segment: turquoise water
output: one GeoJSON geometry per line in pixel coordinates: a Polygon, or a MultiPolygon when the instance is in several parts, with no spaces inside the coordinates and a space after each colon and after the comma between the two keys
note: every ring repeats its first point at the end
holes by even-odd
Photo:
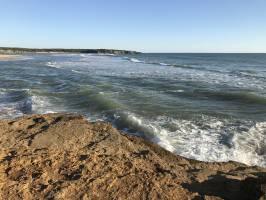
{"type": "Polygon", "coordinates": [[[0,61],[0,118],[11,118],[34,113],[73,112],[85,115],[90,121],[101,120],[111,122],[118,128],[131,134],[138,135],[157,143],[172,152],[187,157],[205,161],[224,161],[233,160],[252,165],[266,166],[266,54],[141,54],[130,56],[97,55],[81,54],[37,54],[23,56],[16,60],[8,61],[0,61]]]}

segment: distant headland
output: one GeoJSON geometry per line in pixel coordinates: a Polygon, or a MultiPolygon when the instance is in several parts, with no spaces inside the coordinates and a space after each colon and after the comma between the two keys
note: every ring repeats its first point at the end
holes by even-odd
{"type": "Polygon", "coordinates": [[[113,54],[117,55],[124,54],[137,54],[141,52],[124,50],[108,49],[73,49],[55,48],[28,48],[10,47],[0,47],[0,54],[16,54],[35,53],[86,53],[105,54],[113,54]]]}

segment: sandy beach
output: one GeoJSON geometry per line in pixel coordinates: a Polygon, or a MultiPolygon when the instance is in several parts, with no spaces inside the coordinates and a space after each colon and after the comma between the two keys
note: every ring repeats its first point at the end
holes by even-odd
{"type": "Polygon", "coordinates": [[[14,59],[18,57],[17,55],[1,55],[0,53],[0,61],[3,61],[10,60],[14,59]]]}

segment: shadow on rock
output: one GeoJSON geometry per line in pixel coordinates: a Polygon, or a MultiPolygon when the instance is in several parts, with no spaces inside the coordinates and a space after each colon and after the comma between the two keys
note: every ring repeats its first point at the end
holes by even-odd
{"type": "Polygon", "coordinates": [[[201,182],[195,182],[190,184],[186,183],[182,184],[182,186],[192,192],[196,192],[201,195],[214,196],[219,197],[223,199],[228,199],[233,200],[237,199],[246,200],[258,200],[256,199],[262,200],[266,199],[266,173],[258,173],[254,175],[252,173],[251,177],[244,178],[240,176],[234,176],[222,174],[218,174],[214,176],[209,177],[209,179],[205,181],[201,182]]]}

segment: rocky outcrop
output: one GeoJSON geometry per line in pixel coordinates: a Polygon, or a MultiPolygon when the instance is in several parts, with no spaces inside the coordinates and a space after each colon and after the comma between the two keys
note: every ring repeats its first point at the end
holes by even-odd
{"type": "Polygon", "coordinates": [[[67,49],[57,48],[43,49],[25,48],[20,48],[4,47],[0,47],[0,54],[16,54],[35,53],[89,53],[94,54],[92,53],[100,54],[98,53],[107,54],[113,54],[117,55],[124,54],[136,54],[140,53],[140,52],[124,50],[106,49],[67,49]]]}
{"type": "Polygon", "coordinates": [[[81,116],[69,114],[49,114],[28,116],[14,120],[1,120],[0,125],[0,199],[7,199],[131,199],[242,199],[265,199],[266,189],[266,169],[255,167],[250,167],[236,162],[218,163],[209,163],[201,162],[174,155],[158,146],[140,138],[121,133],[109,124],[101,122],[89,123],[81,116]]]}

